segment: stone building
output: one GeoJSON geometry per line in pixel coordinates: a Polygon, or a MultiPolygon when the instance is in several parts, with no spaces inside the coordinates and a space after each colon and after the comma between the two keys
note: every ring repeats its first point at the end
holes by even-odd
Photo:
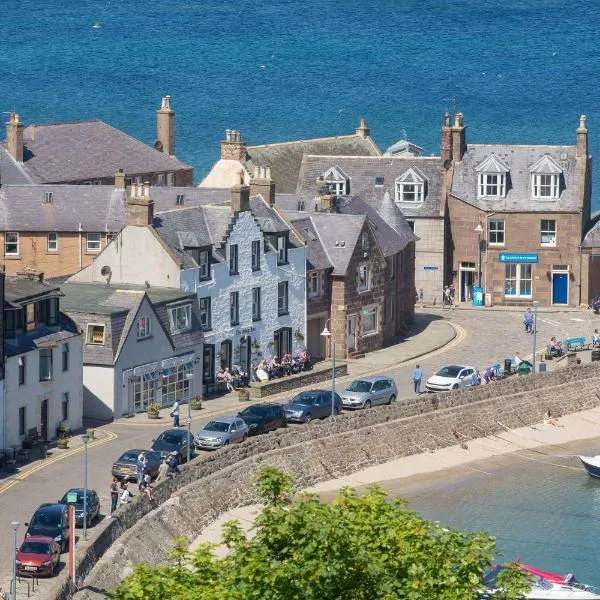
{"type": "Polygon", "coordinates": [[[149,182],[154,185],[173,186],[192,186],[194,169],[175,158],[174,112],[170,104],[170,96],[162,98],[161,108],[157,112],[157,140],[152,147],[99,120],[79,121],[24,125],[16,112],[11,113],[6,126],[6,139],[0,146],[0,181],[3,185],[12,184],[40,184],[44,183],[69,184],[113,185],[116,171],[122,169],[127,175],[126,184],[149,182]]]}

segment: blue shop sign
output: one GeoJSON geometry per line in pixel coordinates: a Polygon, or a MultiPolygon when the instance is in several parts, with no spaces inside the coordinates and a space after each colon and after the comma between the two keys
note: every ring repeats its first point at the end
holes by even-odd
{"type": "Polygon", "coordinates": [[[424,266],[423,269],[427,271],[432,270],[430,271],[437,270],[438,270],[438,266],[432,265],[427,265],[429,266],[424,266]]]}
{"type": "Polygon", "coordinates": [[[539,263],[539,255],[536,253],[507,253],[503,252],[499,254],[499,262],[504,263],[539,263]]]}

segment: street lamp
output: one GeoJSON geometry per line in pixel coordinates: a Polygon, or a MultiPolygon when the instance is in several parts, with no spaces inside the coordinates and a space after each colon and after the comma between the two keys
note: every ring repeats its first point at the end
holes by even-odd
{"type": "Polygon", "coordinates": [[[477,267],[477,287],[481,287],[481,244],[483,229],[481,223],[478,223],[474,230],[478,236],[478,244],[477,267]]]}
{"type": "Polygon", "coordinates": [[[320,335],[326,337],[330,337],[331,339],[332,368],[332,381],[331,404],[331,415],[335,417],[335,379],[336,371],[335,373],[336,348],[335,339],[331,332],[327,329],[327,323],[330,323],[330,319],[328,319],[325,325],[323,330],[320,335]]]}
{"type": "Polygon", "coordinates": [[[12,521],[11,525],[14,531],[13,557],[13,572],[11,592],[12,592],[12,600],[16,600],[16,586],[17,580],[16,576],[17,546],[17,533],[20,523],[16,521],[12,521]]]}
{"type": "Polygon", "coordinates": [[[533,335],[533,374],[536,370],[536,352],[537,330],[537,310],[539,305],[539,301],[533,301],[532,304],[534,308],[534,312],[533,335]]]}
{"type": "Polygon", "coordinates": [[[90,439],[89,435],[85,434],[80,437],[84,445],[84,463],[83,486],[83,539],[87,541],[87,523],[88,519],[87,510],[87,482],[88,460],[88,443],[90,439]]]}
{"type": "Polygon", "coordinates": [[[189,383],[188,408],[187,429],[188,433],[187,450],[187,463],[189,463],[191,458],[191,424],[192,420],[191,415],[191,404],[193,383],[194,373],[192,371],[185,374],[186,379],[188,379],[189,383]]]}

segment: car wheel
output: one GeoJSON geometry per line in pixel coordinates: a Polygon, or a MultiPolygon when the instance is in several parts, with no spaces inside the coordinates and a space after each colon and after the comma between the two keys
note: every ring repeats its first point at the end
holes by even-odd
{"type": "Polygon", "coordinates": [[[244,435],[241,441],[244,442],[246,441],[248,436],[246,435],[248,434],[244,434],[244,435]]]}
{"type": "Polygon", "coordinates": [[[310,423],[310,422],[312,419],[311,415],[309,412],[305,417],[305,423],[310,423]]]}
{"type": "Polygon", "coordinates": [[[452,387],[451,389],[453,390],[457,390],[459,387],[459,386],[456,382],[452,387]]]}
{"type": "Polygon", "coordinates": [[[395,401],[396,400],[396,396],[392,394],[389,398],[387,403],[388,405],[395,401]]]}
{"type": "Polygon", "coordinates": [[[282,422],[281,427],[283,428],[287,428],[288,426],[287,418],[286,420],[285,418],[282,422]]]}
{"type": "Polygon", "coordinates": [[[229,445],[229,440],[225,440],[224,444],[222,445],[226,446],[229,445]]]}
{"type": "Polygon", "coordinates": [[[334,416],[338,416],[340,411],[338,407],[334,407],[334,416]]]}
{"type": "Polygon", "coordinates": [[[370,400],[366,400],[364,404],[364,409],[370,409],[372,405],[371,401],[370,400]]]}
{"type": "Polygon", "coordinates": [[[262,426],[260,426],[258,431],[258,435],[261,435],[265,433],[265,429],[263,424],[262,426]]]}

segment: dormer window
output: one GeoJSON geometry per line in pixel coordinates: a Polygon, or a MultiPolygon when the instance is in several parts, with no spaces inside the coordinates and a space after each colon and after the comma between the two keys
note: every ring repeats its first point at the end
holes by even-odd
{"type": "Polygon", "coordinates": [[[188,331],[191,329],[191,303],[170,308],[168,310],[171,333],[180,333],[188,331]]]}
{"type": "Polygon", "coordinates": [[[185,195],[183,194],[177,194],[176,197],[176,205],[179,206],[183,206],[184,204],[185,199],[185,195]]]}
{"type": "Polygon", "coordinates": [[[199,277],[200,280],[207,280],[211,278],[211,255],[210,251],[206,250],[200,250],[198,253],[199,277]]]}
{"type": "Polygon", "coordinates": [[[424,175],[417,167],[413,167],[395,180],[395,202],[423,202],[426,192],[426,183],[427,179],[424,175]]]}
{"type": "Polygon", "coordinates": [[[320,177],[320,181],[323,181],[328,193],[332,195],[339,196],[350,195],[350,186],[349,179],[343,171],[338,167],[331,167],[320,177]]]}
{"type": "Polygon", "coordinates": [[[506,196],[507,184],[509,169],[507,165],[492,153],[481,163],[474,168],[478,174],[478,196],[481,198],[502,198],[506,196]]]}
{"type": "Polygon", "coordinates": [[[561,167],[547,154],[546,154],[530,168],[532,194],[533,198],[543,200],[555,200],[559,198],[560,194],[560,186],[562,171],[561,167]]]}
{"type": "Polygon", "coordinates": [[[277,265],[288,264],[288,241],[287,236],[283,235],[279,235],[277,238],[277,265]]]}

